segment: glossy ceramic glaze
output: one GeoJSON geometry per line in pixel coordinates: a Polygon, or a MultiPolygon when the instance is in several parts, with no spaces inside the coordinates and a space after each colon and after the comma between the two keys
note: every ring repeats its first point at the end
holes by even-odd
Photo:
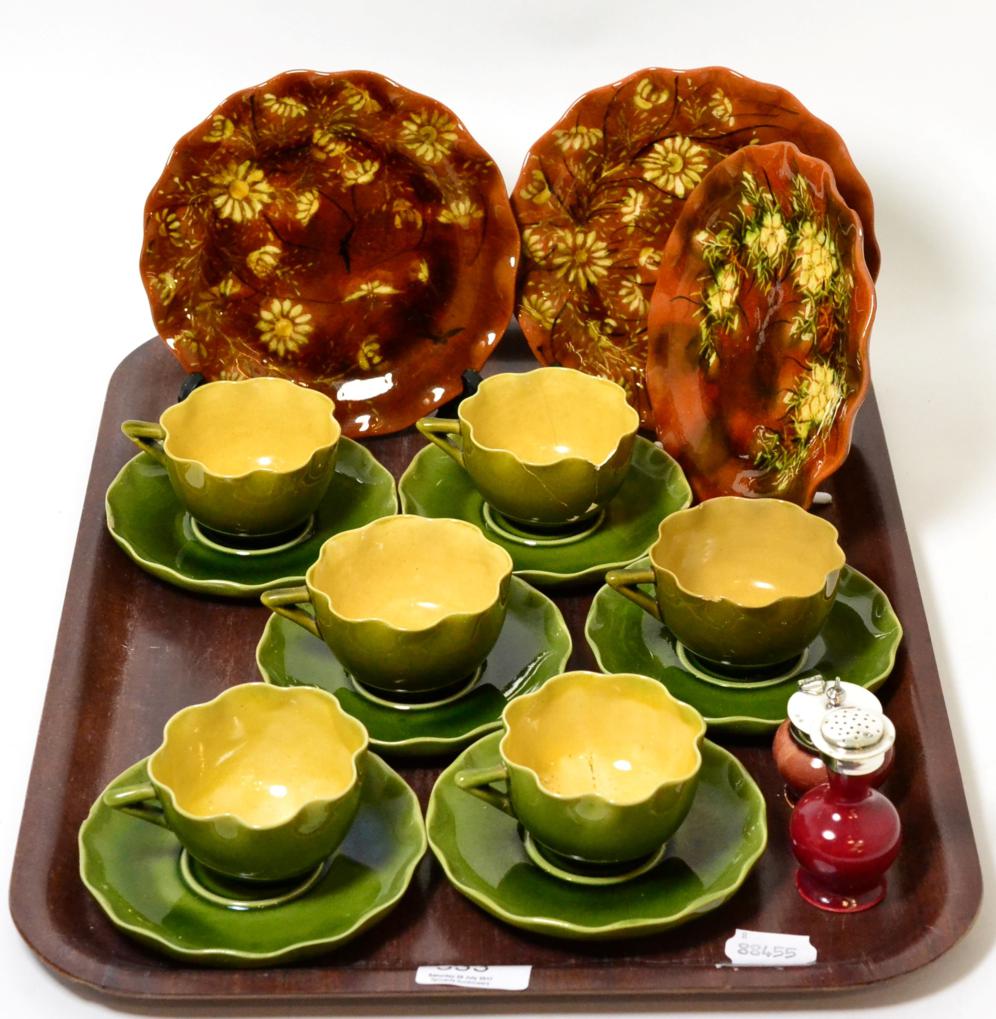
{"type": "Polygon", "coordinates": [[[267,588],[300,582],[327,537],[397,512],[397,500],[393,477],[363,446],[343,437],[338,443],[336,465],[324,497],[315,510],[313,522],[301,541],[265,555],[244,555],[209,546],[197,538],[183,503],[177,498],[165,467],[146,452],[126,463],[108,489],[105,502],[107,526],[114,540],[140,568],[173,585],[204,594],[240,598],[256,597],[267,588]]]}
{"type": "MultiPolygon", "coordinates": [[[[228,973],[179,966],[128,943],[89,896],[74,864],[76,831],[105,783],[157,744],[162,722],[177,708],[220,691],[226,668],[239,678],[253,675],[253,651],[266,615],[259,608],[240,610],[221,600],[185,597],[135,570],[112,549],[101,515],[103,493],[128,453],[116,425],[136,409],[167,406],[180,372],[158,340],[131,354],[110,385],[56,655],[58,670],[42,721],[41,752],[35,764],[10,884],[12,920],[36,954],[89,993],[131,1002],[131,1008],[194,1010],[207,1000],[236,1012],[353,1009],[358,998],[411,1000],[413,971],[428,958],[473,966],[479,961],[534,964],[529,989],[512,995],[519,1008],[559,1001],[567,1010],[605,993],[607,977],[618,1000],[640,998],[658,1010],[667,997],[728,994],[732,979],[741,1006],[767,1007],[775,990],[804,996],[867,982],[871,956],[876,981],[908,973],[949,949],[971,924],[980,896],[978,859],[944,704],[876,407],[871,400],[858,420],[857,449],[833,481],[832,519],[841,530],[841,543],[888,591],[907,625],[908,641],[889,686],[882,689],[904,745],[895,774],[913,852],[901,853],[891,873],[889,904],[861,918],[821,918],[798,897],[791,879],[792,859],[786,852],[787,819],[766,740],[736,741],[735,752],[770,802],[779,846],[761,858],[743,888],[725,906],[682,927],[622,944],[600,946],[526,934],[493,918],[450,887],[436,861],[424,864],[423,880],[404,897],[390,921],[313,965],[228,973]],[[817,966],[738,971],[715,965],[732,927],[789,931],[840,927],[841,938],[818,939],[820,955],[817,966]],[[197,689],[205,663],[218,690],[197,689]]],[[[370,446],[400,473],[421,441],[410,433],[370,446]]],[[[426,804],[439,766],[405,770],[426,804]]],[[[421,989],[466,1009],[466,988],[421,989]]],[[[588,599],[565,601],[576,625],[588,599]]],[[[342,849],[365,831],[359,818],[342,849]]],[[[704,888],[714,887],[707,867],[704,888]]],[[[482,842],[499,840],[490,829],[482,842]]],[[[670,843],[679,845],[685,825],[670,843]]]]}
{"type": "MultiPolygon", "coordinates": [[[[786,718],[788,698],[799,689],[795,677],[822,676],[828,683],[837,677],[875,691],[891,673],[903,631],[886,595],[864,575],[845,565],[830,612],[818,636],[810,643],[792,676],[780,684],[756,688],[730,681],[721,686],[701,680],[679,659],[674,635],[655,618],[607,585],[595,594],[585,627],[585,636],[602,671],[631,671],[650,676],[665,684],[672,694],[700,710],[711,730],[753,735],[770,734],[786,718]]],[[[649,558],[634,564],[637,569],[650,570],[649,558]]]]}
{"type": "MultiPolygon", "coordinates": [[[[369,753],[354,824],[317,883],[305,895],[269,908],[236,910],[198,895],[181,877],[180,844],[173,832],[104,806],[103,796],[95,802],[79,833],[80,874],[84,883],[116,928],[154,949],[189,963],[236,967],[272,965],[327,952],[359,935],[387,914],[403,895],[427,846],[419,803],[409,786],[375,755],[369,753]]],[[[135,764],[110,784],[107,793],[149,781],[145,761],[135,764]]]]}
{"type": "Polygon", "coordinates": [[[878,904],[886,893],[885,873],[898,856],[901,840],[901,826],[898,811],[885,796],[872,787],[872,776],[845,775],[828,768],[828,782],[811,790],[800,799],[790,818],[789,831],[793,852],[801,866],[796,881],[801,895],[814,906],[832,912],[859,912],[878,904]]]}
{"type": "Polygon", "coordinates": [[[335,699],[316,689],[285,690],[257,683],[233,686],[208,703],[185,708],[170,719],[165,728],[162,746],[148,759],[149,783],[106,792],[103,803],[169,829],[195,860],[219,874],[250,881],[282,881],[308,872],[330,855],[342,841],[356,814],[366,762],[367,734],[361,723],[347,715],[335,699]]]}
{"type": "Polygon", "coordinates": [[[391,755],[424,756],[452,752],[501,725],[501,713],[510,699],[537,689],[547,680],[563,671],[572,648],[571,637],[560,611],[552,601],[517,577],[511,578],[506,615],[499,637],[485,660],[477,684],[453,701],[427,708],[379,704],[357,691],[348,673],[323,640],[275,613],[267,622],[255,655],[263,680],[278,686],[318,686],[337,697],[345,710],[365,724],[372,746],[391,755]]]}
{"type": "Polygon", "coordinates": [[[512,306],[518,235],[499,170],[450,109],[374,73],[293,71],[234,94],[178,142],[146,205],[141,270],[157,329],[184,368],[214,379],[278,375],[326,392],[335,399],[346,435],[378,435],[405,427],[460,391],[461,371],[480,368],[505,330],[512,306]]]}
{"type": "Polygon", "coordinates": [[[583,521],[605,507],[619,490],[631,460],[639,418],[626,401],[624,391],[614,383],[565,368],[542,368],[530,372],[501,374],[485,379],[475,394],[459,404],[459,423],[444,419],[423,419],[416,424],[420,431],[463,466],[486,502],[505,516],[525,526],[549,527],[583,521]],[[456,445],[446,436],[460,436],[456,445]]]}
{"type": "Polygon", "coordinates": [[[321,637],[348,671],[364,685],[391,694],[429,693],[469,678],[491,650],[500,632],[505,615],[513,563],[507,552],[485,538],[480,531],[464,521],[402,515],[384,518],[357,530],[336,535],[323,545],[320,555],[307,572],[304,587],[271,591],[262,596],[263,604],[321,637]],[[300,605],[310,601],[315,615],[305,613],[300,605]]]}
{"type": "Polygon", "coordinates": [[[875,287],[865,262],[861,221],[839,194],[830,165],[802,154],[793,145],[780,143],[741,150],[713,169],[688,201],[668,240],[650,309],[647,383],[660,441],[683,465],[700,500],[723,494],[775,496],[809,505],[816,487],[842,463],[849,450],[854,417],[869,386],[868,345],[875,309],[875,287]]]}
{"type": "Polygon", "coordinates": [[[753,81],[727,69],[714,67],[685,71],[650,68],[584,95],[530,149],[511,197],[524,242],[517,317],[539,361],[575,367],[623,384],[646,426],[653,423],[644,377],[647,355],[647,312],[666,242],[686,203],[711,168],[737,149],[786,140],[831,165],[846,203],[858,212],[864,225],[867,260],[874,276],[880,263],[873,231],[872,197],[839,135],[783,89],[753,81]]]}
{"type": "Polygon", "coordinates": [[[602,940],[654,933],[698,917],[727,901],[740,887],[767,844],[765,800],[749,774],[731,754],[707,741],[701,743],[702,764],[696,792],[686,819],[670,839],[665,860],[648,873],[611,888],[595,889],[559,880],[532,864],[524,848],[517,820],[495,806],[468,795],[456,785],[455,776],[462,771],[494,768],[502,763],[498,748],[502,734],[494,733],[475,743],[441,774],[432,791],[427,817],[430,844],[451,883],[481,908],[505,922],[534,932],[566,938],[602,940]]]}
{"type": "Polygon", "coordinates": [[[700,746],[706,726],[696,710],[674,699],[661,685],[646,677],[630,674],[603,675],[587,672],[570,672],[549,680],[540,690],[512,701],[502,714],[506,732],[500,744],[501,768],[482,771],[461,770],[455,777],[456,785],[509,811],[544,849],[573,860],[598,864],[637,861],[660,848],[681,824],[693,800],[701,759],[700,746]],[[507,797],[489,788],[492,781],[507,781],[507,797]]]}
{"type": "Polygon", "coordinates": [[[599,527],[575,543],[532,547],[511,541],[492,529],[485,517],[485,501],[465,470],[433,445],[417,453],[398,483],[403,512],[432,517],[456,517],[473,523],[491,540],[505,548],[512,557],[516,574],[533,584],[546,588],[570,587],[602,579],[607,569],[627,564],[642,554],[655,539],[660,519],[689,505],[692,492],[674,460],[646,439],[636,437],[630,467],[616,496],[607,504],[605,518],[599,527]]]}
{"type": "Polygon", "coordinates": [[[159,419],[166,433],[163,445],[167,457],[179,462],[198,463],[211,476],[232,477],[263,471],[289,474],[313,463],[316,451],[333,447],[342,432],[334,416],[334,403],[325,395],[280,379],[261,378],[239,382],[208,383],[198,387],[183,401],[167,409],[159,419]]]}
{"type": "Polygon", "coordinates": [[[341,430],[334,416],[335,405],[328,397],[281,379],[258,379],[235,382],[216,382],[198,387],[181,403],[171,406],[160,417],[158,429],[155,423],[128,421],[121,426],[124,434],[164,465],[175,493],[195,519],[214,531],[232,535],[278,535],[303,523],[314,512],[327,491],[334,468],[341,430]]]}
{"type": "Polygon", "coordinates": [[[845,557],[837,542],[837,531],[831,524],[783,500],[728,497],[713,499],[662,520],[657,543],[650,549],[651,570],[613,571],[606,575],[606,583],[659,619],[691,652],[710,662],[742,668],[767,666],[787,661],[805,649],[818,634],[832,606],[845,557]],[[653,600],[634,585],[653,582],[657,598],[653,600]]]}

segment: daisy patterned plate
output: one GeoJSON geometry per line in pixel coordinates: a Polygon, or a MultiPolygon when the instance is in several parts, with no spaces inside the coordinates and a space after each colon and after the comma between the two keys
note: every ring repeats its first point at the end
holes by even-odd
{"type": "Polygon", "coordinates": [[[511,199],[524,244],[517,318],[536,356],[543,364],[560,364],[613,379],[624,387],[646,426],[653,426],[644,374],[647,355],[647,312],[665,243],[689,196],[711,168],[741,147],[784,140],[831,164],[842,195],[864,224],[867,261],[874,277],[879,265],[871,195],[839,135],[783,89],[748,79],[724,67],[685,71],[648,69],[582,96],[529,151],[511,199]]]}
{"type": "Polygon", "coordinates": [[[838,193],[830,166],[785,142],[742,149],[715,167],[690,197],[668,240],[650,310],[647,379],[660,439],[666,450],[680,462],[699,500],[721,495],[770,496],[809,505],[816,487],[844,461],[849,449],[853,420],[868,387],[868,342],[875,310],[875,288],[866,266],[861,222],[838,193]]]}
{"type": "Polygon", "coordinates": [[[460,391],[461,372],[480,368],[504,331],[512,309],[518,236],[500,172],[455,116],[443,105],[370,72],[317,73],[297,70],[233,95],[179,142],[147,202],[141,271],[158,331],[185,369],[211,379],[277,375],[327,392],[337,403],[337,415],[347,435],[375,435],[402,429],[460,391]]]}

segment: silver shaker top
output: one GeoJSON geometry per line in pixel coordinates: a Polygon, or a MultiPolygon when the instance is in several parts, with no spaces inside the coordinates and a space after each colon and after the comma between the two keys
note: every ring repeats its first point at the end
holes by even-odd
{"type": "Polygon", "coordinates": [[[788,713],[793,729],[802,742],[821,754],[831,767],[844,774],[866,774],[878,769],[895,741],[895,727],[884,714],[878,698],[865,688],[836,679],[830,683],[819,677],[800,681],[800,690],[789,699],[788,713]]]}

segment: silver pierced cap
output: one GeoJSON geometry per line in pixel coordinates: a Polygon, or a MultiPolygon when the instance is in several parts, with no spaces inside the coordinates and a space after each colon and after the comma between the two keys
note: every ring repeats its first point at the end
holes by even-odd
{"type": "Polygon", "coordinates": [[[893,724],[884,714],[873,712],[857,706],[830,708],[824,715],[817,732],[811,733],[811,738],[817,750],[838,764],[840,770],[858,774],[879,767],[885,754],[895,743],[895,730],[893,724]]]}
{"type": "Polygon", "coordinates": [[[882,714],[880,701],[872,692],[856,684],[836,680],[828,681],[818,676],[799,681],[799,689],[789,700],[787,708],[788,717],[796,734],[811,742],[815,733],[819,731],[824,716],[836,707],[855,707],[864,709],[867,713],[882,714]]]}
{"type": "Polygon", "coordinates": [[[872,713],[859,707],[840,707],[830,710],[823,718],[820,729],[821,734],[828,743],[835,747],[848,751],[861,750],[878,744],[884,736],[883,715],[872,713]]]}

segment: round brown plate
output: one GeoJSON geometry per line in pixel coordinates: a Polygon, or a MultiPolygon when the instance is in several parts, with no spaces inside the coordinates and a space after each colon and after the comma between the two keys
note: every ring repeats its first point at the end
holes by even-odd
{"type": "Polygon", "coordinates": [[[645,385],[647,309],[665,243],[689,195],[713,166],[743,146],[785,140],[830,164],[846,202],[860,214],[865,233],[866,259],[874,277],[879,267],[871,195],[839,135],[783,89],[745,78],[726,68],[687,70],[647,69],[582,96],[530,150],[511,199],[524,241],[517,316],[534,353],[543,364],[561,364],[613,379],[623,385],[646,425],[653,425],[645,385]]]}
{"type": "Polygon", "coordinates": [[[686,203],[667,243],[650,309],[647,381],[660,438],[666,450],[680,462],[699,500],[719,495],[774,496],[809,505],[817,485],[843,462],[849,449],[853,420],[868,387],[868,342],[875,309],[874,285],[865,264],[861,222],[838,193],[830,166],[784,142],[742,149],[712,169],[686,203]]]}
{"type": "Polygon", "coordinates": [[[480,368],[505,330],[512,308],[518,235],[500,173],[450,109],[368,71],[321,73],[296,70],[235,94],[179,142],[147,202],[141,270],[158,330],[185,369],[213,379],[276,375],[325,391],[337,402],[337,415],[347,435],[376,435],[402,429],[459,391],[462,371],[480,368]]]}

